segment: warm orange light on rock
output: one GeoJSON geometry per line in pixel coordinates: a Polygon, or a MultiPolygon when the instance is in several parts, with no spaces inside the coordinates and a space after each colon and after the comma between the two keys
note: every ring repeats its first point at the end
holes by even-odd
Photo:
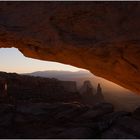
{"type": "Polygon", "coordinates": [[[140,38],[139,40],[140,32],[139,28],[140,22],[139,18],[140,12],[140,3],[138,2],[90,2],[21,2],[0,2],[1,11],[0,20],[0,47],[9,47],[14,46],[18,48],[25,56],[43,60],[55,61],[87,69],[96,75],[105,78],[133,91],[140,93],[140,46],[140,38]]]}

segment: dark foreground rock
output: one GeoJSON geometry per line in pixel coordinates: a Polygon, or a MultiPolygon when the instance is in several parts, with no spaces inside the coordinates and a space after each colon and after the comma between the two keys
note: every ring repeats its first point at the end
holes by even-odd
{"type": "Polygon", "coordinates": [[[19,102],[16,106],[8,104],[0,104],[0,138],[67,138],[65,139],[72,138],[74,139],[79,138],[83,139],[92,138],[140,138],[140,120],[135,118],[137,110],[132,113],[122,111],[116,112],[113,111],[113,106],[108,103],[103,103],[97,104],[93,107],[84,105],[76,102],[70,103],[56,103],[52,104],[48,103],[41,103],[19,102]]]}
{"type": "Polygon", "coordinates": [[[77,121],[82,121],[80,120],[87,121],[92,120],[93,121],[99,117],[108,113],[114,112],[113,111],[113,106],[111,104],[107,103],[99,103],[101,104],[96,104],[95,106],[91,108],[87,111],[77,118],[77,121]]]}
{"type": "Polygon", "coordinates": [[[60,139],[64,138],[68,138],[72,139],[77,138],[75,139],[84,138],[93,138],[94,134],[94,132],[91,128],[85,127],[79,127],[75,128],[71,128],[62,132],[55,137],[58,138],[62,138],[60,139]]]}
{"type": "Polygon", "coordinates": [[[121,139],[126,138],[140,138],[140,121],[135,119],[130,116],[124,116],[122,117],[117,120],[116,121],[114,124],[115,125],[112,125],[110,129],[106,130],[102,135],[102,138],[117,138],[121,139]]]}
{"type": "Polygon", "coordinates": [[[135,119],[140,120],[140,107],[136,108],[136,109],[133,113],[132,117],[135,119]]]}

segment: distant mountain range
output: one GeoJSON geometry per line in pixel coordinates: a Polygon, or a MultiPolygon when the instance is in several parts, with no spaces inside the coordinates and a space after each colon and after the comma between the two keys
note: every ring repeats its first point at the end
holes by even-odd
{"type": "Polygon", "coordinates": [[[92,83],[93,87],[95,87],[96,88],[98,83],[100,83],[103,88],[104,86],[104,89],[108,91],[112,90],[113,92],[116,91],[120,91],[118,92],[122,91],[127,90],[113,83],[102,78],[98,77],[94,75],[88,71],[84,70],[86,71],[82,70],[73,72],[71,71],[61,71],[53,70],[49,70],[47,71],[38,71],[30,73],[24,73],[24,75],[28,75],[37,77],[54,78],[55,78],[59,80],[66,81],[75,81],[81,86],[85,80],[90,80],[92,83]]]}
{"type": "Polygon", "coordinates": [[[71,72],[73,71],[59,71],[53,70],[51,71],[38,71],[31,73],[27,73],[23,75],[27,75],[34,76],[42,77],[51,78],[55,78],[61,80],[67,81],[71,81],[84,82],[82,81],[87,80],[95,78],[95,76],[90,73],[91,72],[80,70],[82,71],[71,72]]]}

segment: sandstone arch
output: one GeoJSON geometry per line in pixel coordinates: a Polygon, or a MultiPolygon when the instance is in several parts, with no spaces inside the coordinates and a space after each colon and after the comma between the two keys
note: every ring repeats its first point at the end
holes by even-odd
{"type": "Polygon", "coordinates": [[[55,61],[87,69],[96,75],[105,78],[133,91],[140,93],[140,46],[140,21],[139,17],[140,13],[140,2],[0,2],[0,47],[11,47],[13,46],[19,49],[25,56],[43,60],[55,61]]]}

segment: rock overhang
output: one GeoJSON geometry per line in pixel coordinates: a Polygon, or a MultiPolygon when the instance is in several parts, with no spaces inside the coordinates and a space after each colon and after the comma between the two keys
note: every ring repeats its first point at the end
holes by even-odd
{"type": "Polygon", "coordinates": [[[71,65],[90,70],[94,74],[109,80],[135,92],[140,93],[140,46],[139,48],[140,42],[140,22],[139,18],[140,12],[140,2],[0,2],[0,47],[11,47],[13,46],[17,48],[26,56],[42,60],[53,61],[71,65]]]}

